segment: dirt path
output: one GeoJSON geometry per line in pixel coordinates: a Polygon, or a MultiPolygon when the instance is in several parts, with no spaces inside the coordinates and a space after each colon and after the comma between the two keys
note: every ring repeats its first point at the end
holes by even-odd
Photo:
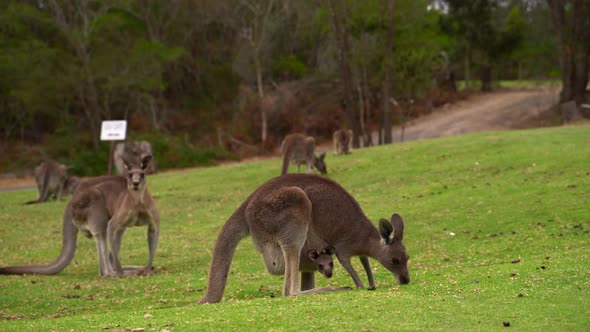
{"type": "MultiPolygon", "coordinates": [[[[430,115],[413,120],[407,123],[404,133],[404,141],[417,140],[483,131],[519,129],[546,125],[557,122],[550,117],[556,117],[546,111],[557,102],[559,89],[553,88],[540,88],[538,89],[516,90],[498,90],[490,93],[475,95],[468,99],[449,106],[430,115]]],[[[17,178],[4,175],[0,177],[0,191],[15,190],[34,187],[34,181],[33,177],[17,178]]],[[[394,141],[399,143],[401,128],[397,127],[393,130],[394,141]]],[[[331,142],[322,145],[319,149],[328,150],[332,149],[331,142]]],[[[374,136],[374,142],[378,142],[374,136]]]]}
{"type": "MultiPolygon", "coordinates": [[[[500,90],[475,96],[452,105],[445,109],[411,121],[406,124],[404,135],[404,140],[416,140],[456,135],[474,132],[528,128],[547,124],[555,121],[554,116],[547,110],[557,102],[559,90],[555,88],[540,88],[538,89],[516,90],[500,90]]],[[[394,131],[395,141],[399,140],[401,128],[397,127],[394,131]]]]}

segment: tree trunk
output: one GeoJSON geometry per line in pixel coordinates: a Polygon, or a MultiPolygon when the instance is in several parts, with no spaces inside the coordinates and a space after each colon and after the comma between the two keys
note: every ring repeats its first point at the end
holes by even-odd
{"type": "Polygon", "coordinates": [[[469,48],[467,48],[464,59],[464,76],[465,88],[469,88],[470,86],[471,77],[470,70],[471,63],[470,58],[470,52],[469,48]]]}
{"type": "MultiPolygon", "coordinates": [[[[392,144],[392,113],[390,99],[390,93],[392,86],[392,80],[391,76],[393,72],[393,52],[394,12],[394,0],[386,0],[387,2],[388,23],[386,41],[386,52],[384,57],[385,65],[385,75],[383,85],[383,124],[384,136],[383,140],[384,144],[392,144]]],[[[399,115],[395,117],[399,120],[399,115]]]]}
{"type": "Polygon", "coordinates": [[[259,100],[259,106],[261,114],[261,139],[262,143],[265,143],[267,139],[267,115],[266,108],[264,104],[264,91],[262,75],[262,70],[258,52],[256,51],[254,56],[255,66],[256,75],[257,89],[259,100]]]}
{"type": "Polygon", "coordinates": [[[585,89],[588,82],[588,59],[590,55],[590,2],[581,0],[573,0],[573,9],[566,11],[565,7],[568,6],[570,1],[554,0],[547,0],[550,9],[551,17],[560,49],[560,58],[562,89],[560,93],[560,103],[564,103],[574,99],[578,104],[584,100],[585,89]]]}
{"type": "MultiPolygon", "coordinates": [[[[339,11],[334,2],[336,0],[328,0],[328,3],[331,9],[332,15],[332,22],[338,45],[338,60],[343,88],[343,98],[346,106],[345,108],[350,128],[353,130],[353,148],[359,148],[360,125],[355,113],[355,109],[353,106],[353,92],[352,75],[350,61],[350,48],[349,35],[346,26],[346,11],[344,7],[339,11]]],[[[341,6],[345,6],[344,2],[340,1],[341,6]]]]}

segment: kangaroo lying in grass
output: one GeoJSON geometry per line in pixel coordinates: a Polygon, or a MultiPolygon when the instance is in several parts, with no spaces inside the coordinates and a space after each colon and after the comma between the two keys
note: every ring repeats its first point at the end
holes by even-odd
{"type": "Polygon", "coordinates": [[[326,155],[324,151],[319,157],[315,155],[315,139],[311,136],[307,136],[300,134],[291,134],[286,136],[281,145],[281,149],[283,157],[282,169],[281,174],[283,175],[288,173],[289,163],[293,163],[297,165],[299,173],[301,164],[306,163],[307,167],[306,173],[309,174],[314,167],[317,170],[322,174],[327,174],[327,168],[324,160],[326,155]]]}
{"type": "Polygon", "coordinates": [[[0,274],[55,274],[66,268],[74,257],[78,231],[90,238],[95,237],[99,261],[99,276],[147,275],[151,273],[153,260],[159,237],[159,211],[153,199],[147,189],[147,183],[145,177],[145,171],[152,157],[148,155],[143,158],[140,165],[132,165],[126,162],[127,176],[107,176],[83,179],[66,208],[63,221],[63,245],[61,254],[55,261],[47,265],[14,266],[0,268],[0,274]],[[127,227],[148,225],[148,237],[149,255],[148,264],[144,267],[132,266],[120,266],[119,253],[123,234],[127,227]],[[107,247],[107,241],[110,246],[110,252],[107,247]]]}
{"type": "MultiPolygon", "coordinates": [[[[316,237],[335,248],[337,258],[351,276],[359,289],[364,287],[351,263],[351,257],[360,256],[372,289],[374,285],[372,273],[367,257],[373,257],[394,274],[400,284],[408,284],[410,280],[407,264],[409,257],[402,243],[404,227],[404,223],[400,215],[394,214],[390,222],[382,219],[378,229],[369,221],[354,198],[344,189],[334,181],[320,176],[299,174],[288,174],[273,179],[262,185],[248,197],[223,226],[217,240],[210,265],[207,291],[199,303],[213,303],[221,301],[225,289],[234,252],[241,239],[250,235],[258,251],[263,254],[265,264],[269,272],[274,268],[268,264],[274,260],[270,257],[285,257],[283,296],[328,292],[338,289],[333,287],[313,288],[302,290],[299,285],[300,254],[307,240],[316,237]]],[[[302,284],[311,285],[310,279],[313,279],[313,272],[302,271],[302,284]]]]}

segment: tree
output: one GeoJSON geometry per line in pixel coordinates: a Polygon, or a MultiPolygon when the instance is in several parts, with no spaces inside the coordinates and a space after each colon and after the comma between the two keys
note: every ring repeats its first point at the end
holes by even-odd
{"type": "Polygon", "coordinates": [[[327,0],[331,10],[332,24],[338,47],[337,59],[342,87],[343,95],[342,97],[349,124],[353,132],[353,147],[357,148],[360,147],[360,142],[359,137],[361,133],[359,122],[357,119],[355,109],[353,105],[353,90],[352,73],[350,61],[351,54],[350,43],[350,39],[347,24],[347,14],[346,1],[340,0],[336,4],[335,0],[327,0]]]}
{"type": "Polygon", "coordinates": [[[67,61],[63,61],[64,53],[55,46],[60,44],[59,34],[53,22],[38,8],[31,4],[20,2],[10,2],[0,4],[0,70],[0,135],[7,140],[18,138],[24,140],[40,141],[44,132],[54,130],[68,120],[60,112],[64,104],[68,104],[67,89],[64,81],[61,77],[60,71],[67,67],[67,61]]]}
{"type": "MultiPolygon", "coordinates": [[[[485,79],[491,78],[488,50],[493,49],[495,36],[496,32],[492,24],[492,12],[494,4],[492,0],[475,0],[471,1],[455,0],[445,0],[448,5],[448,13],[445,15],[441,15],[441,25],[444,31],[459,39],[459,47],[464,55],[464,68],[465,72],[464,77],[467,87],[471,78],[471,64],[473,57],[475,51],[480,51],[483,58],[484,65],[482,67],[483,73],[482,78],[485,79]]],[[[482,90],[489,88],[489,81],[482,82],[482,90]]]]}
{"type": "Polygon", "coordinates": [[[564,103],[571,100],[581,103],[584,99],[584,95],[588,81],[588,77],[590,49],[590,1],[578,0],[547,0],[550,10],[551,17],[558,43],[560,52],[560,58],[562,89],[560,93],[560,102],[564,103]]]}
{"type": "Polygon", "coordinates": [[[394,0],[386,0],[387,6],[387,15],[388,19],[386,39],[386,51],[384,60],[385,64],[385,77],[383,83],[383,124],[384,136],[383,140],[385,144],[392,143],[392,114],[391,109],[393,105],[390,101],[391,76],[393,72],[393,56],[389,52],[393,52],[394,12],[394,0]]]}
{"type": "MultiPolygon", "coordinates": [[[[269,45],[270,29],[271,21],[274,17],[275,11],[279,6],[275,7],[275,0],[260,1],[252,0],[241,0],[241,6],[245,14],[243,17],[241,36],[246,42],[248,48],[248,52],[241,55],[251,59],[254,72],[254,79],[259,100],[259,106],[261,117],[261,140],[264,144],[267,139],[267,122],[268,124],[267,115],[268,110],[265,101],[264,76],[264,72],[268,64],[263,61],[267,58],[267,52],[269,45]]],[[[243,79],[249,79],[248,75],[243,73],[248,71],[247,68],[235,68],[242,73],[243,79]]]]}

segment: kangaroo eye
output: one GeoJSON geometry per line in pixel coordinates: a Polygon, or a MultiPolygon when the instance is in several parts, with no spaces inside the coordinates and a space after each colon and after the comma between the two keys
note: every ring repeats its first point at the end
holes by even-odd
{"type": "Polygon", "coordinates": [[[400,265],[401,263],[399,259],[397,258],[393,258],[392,261],[393,265],[400,265]]]}

